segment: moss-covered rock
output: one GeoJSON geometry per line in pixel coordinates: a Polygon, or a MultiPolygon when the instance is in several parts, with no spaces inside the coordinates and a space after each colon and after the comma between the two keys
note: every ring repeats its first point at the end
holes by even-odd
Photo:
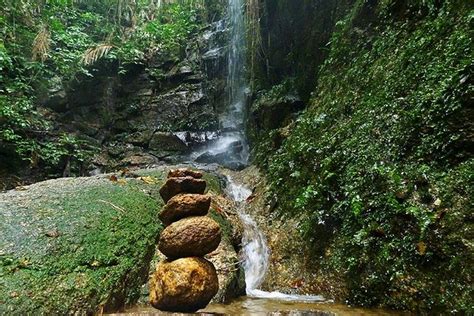
{"type": "MultiPolygon", "coordinates": [[[[361,1],[350,4],[350,12],[337,23],[330,42],[329,54],[319,69],[313,69],[318,79],[309,107],[294,123],[283,138],[278,130],[269,133],[255,144],[257,162],[266,170],[273,194],[278,197],[277,209],[280,214],[298,219],[300,231],[312,248],[313,260],[318,275],[331,275],[346,289],[335,298],[359,305],[388,306],[392,308],[434,312],[459,312],[472,313],[472,277],[474,273],[472,264],[474,172],[472,113],[472,23],[474,6],[468,1],[361,1]]],[[[282,12],[285,6],[272,8],[282,12]]]]}
{"type": "MultiPolygon", "coordinates": [[[[158,191],[166,179],[169,168],[159,168],[86,178],[74,178],[52,180],[0,194],[0,284],[0,314],[91,314],[101,311],[114,311],[124,306],[136,303],[138,299],[148,302],[148,293],[141,297],[144,284],[148,283],[149,273],[154,271],[159,256],[155,256],[157,239],[163,227],[158,218],[158,214],[163,205],[158,191]]],[[[234,269],[239,260],[228,235],[232,227],[229,220],[212,210],[211,215],[218,221],[224,232],[224,240],[221,246],[208,258],[216,264],[221,285],[219,299],[229,298],[242,291],[242,284],[236,283],[239,273],[234,269]]],[[[210,171],[202,176],[209,184],[207,192],[217,199],[222,192],[219,177],[210,171]]]]}
{"type": "Polygon", "coordinates": [[[162,203],[147,194],[157,188],[163,177],[163,172],[157,171],[154,178],[120,179],[103,177],[51,180],[26,187],[21,191],[10,191],[0,195],[0,300],[0,314],[91,314],[103,309],[114,309],[133,302],[137,297],[139,287],[146,279],[149,261],[153,255],[156,239],[161,228],[157,215],[162,203]]]}

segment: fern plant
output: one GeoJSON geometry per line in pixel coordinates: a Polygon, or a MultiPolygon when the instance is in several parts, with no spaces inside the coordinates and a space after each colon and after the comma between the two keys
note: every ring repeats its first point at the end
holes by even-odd
{"type": "Polygon", "coordinates": [[[93,64],[100,59],[108,54],[114,47],[113,45],[106,43],[101,43],[94,47],[92,47],[86,50],[83,55],[81,59],[81,63],[85,65],[91,65],[93,64]]]}

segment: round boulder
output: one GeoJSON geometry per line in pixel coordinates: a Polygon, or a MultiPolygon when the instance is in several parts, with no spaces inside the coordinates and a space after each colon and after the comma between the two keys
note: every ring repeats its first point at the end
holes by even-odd
{"type": "Polygon", "coordinates": [[[211,218],[202,216],[181,219],[167,227],[161,234],[158,247],[163,254],[169,258],[197,257],[201,257],[217,249],[221,240],[221,232],[219,224],[211,218]]]}
{"type": "Polygon", "coordinates": [[[211,201],[211,197],[207,195],[195,194],[181,194],[177,195],[170,199],[159,215],[160,220],[166,225],[170,225],[171,223],[187,217],[194,216],[203,216],[207,214],[210,207],[211,201]]]}
{"type": "Polygon", "coordinates": [[[186,177],[169,178],[160,190],[160,194],[164,201],[167,202],[174,196],[178,194],[183,193],[204,194],[206,187],[206,182],[205,180],[193,178],[194,177],[186,177]]]}
{"type": "Polygon", "coordinates": [[[215,268],[212,263],[202,258],[185,258],[172,261],[166,260],[158,264],[155,272],[150,281],[150,302],[152,306],[162,311],[177,312],[194,312],[207,306],[213,297],[217,294],[219,287],[217,274],[215,268]]]}

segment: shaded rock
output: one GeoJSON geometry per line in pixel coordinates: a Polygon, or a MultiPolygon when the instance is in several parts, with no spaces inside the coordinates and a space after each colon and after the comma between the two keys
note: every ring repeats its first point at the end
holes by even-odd
{"type": "Polygon", "coordinates": [[[176,169],[172,170],[168,173],[168,178],[188,177],[192,177],[197,179],[201,179],[203,176],[202,172],[192,170],[184,168],[180,169],[176,169]]]}
{"type": "Polygon", "coordinates": [[[115,142],[108,144],[107,150],[107,154],[112,158],[119,158],[124,157],[124,155],[128,152],[129,154],[133,154],[133,152],[134,146],[130,144],[124,144],[116,142],[115,142]]]}
{"type": "Polygon", "coordinates": [[[59,112],[63,112],[67,110],[67,97],[66,88],[62,80],[59,76],[54,76],[46,83],[50,86],[47,89],[47,95],[44,101],[42,97],[40,97],[40,101],[42,101],[45,105],[47,107],[59,112]]]}
{"type": "Polygon", "coordinates": [[[195,216],[203,216],[207,214],[210,207],[211,201],[211,197],[206,195],[194,194],[183,194],[172,197],[168,202],[159,215],[160,220],[166,225],[170,225],[171,223],[186,217],[195,216]]]}
{"type": "Polygon", "coordinates": [[[242,162],[240,155],[237,155],[231,151],[218,153],[213,153],[208,151],[202,154],[195,159],[196,162],[203,163],[216,163],[226,168],[233,170],[239,171],[244,169],[248,166],[242,162]]]}
{"type": "Polygon", "coordinates": [[[145,153],[128,153],[125,158],[120,161],[121,165],[138,166],[143,166],[150,165],[154,164],[158,162],[157,158],[145,153]]]}
{"type": "Polygon", "coordinates": [[[151,139],[153,135],[152,131],[144,130],[146,131],[141,131],[130,134],[127,133],[123,140],[124,142],[132,144],[136,146],[147,147],[150,142],[151,139]]]}
{"type": "Polygon", "coordinates": [[[201,179],[196,179],[192,177],[180,177],[176,178],[169,178],[166,182],[164,186],[159,191],[161,196],[166,203],[174,196],[181,193],[185,193],[204,194],[206,187],[206,182],[201,179]]]}
{"type": "Polygon", "coordinates": [[[222,236],[220,227],[218,223],[209,217],[200,216],[183,219],[168,226],[161,234],[158,249],[165,255],[170,258],[194,257],[192,256],[200,257],[212,252],[218,248],[222,236]]]}
{"type": "MultiPolygon", "coordinates": [[[[199,69],[192,69],[195,68],[189,61],[186,61],[172,68],[166,75],[166,77],[169,81],[178,83],[185,80],[185,79],[189,79],[191,77],[200,77],[195,75],[198,71],[199,73],[199,69]]],[[[191,81],[197,83],[201,82],[203,78],[199,78],[202,79],[200,80],[191,81]]]]}
{"type": "Polygon", "coordinates": [[[203,130],[213,130],[218,128],[218,120],[216,112],[213,107],[209,102],[202,83],[193,84],[189,83],[183,83],[177,87],[162,94],[156,95],[148,99],[146,104],[142,110],[141,119],[136,122],[140,128],[147,126],[158,130],[162,130],[164,126],[169,130],[177,131],[182,130],[196,131],[203,130]]]}
{"type": "Polygon", "coordinates": [[[251,109],[250,122],[255,128],[263,130],[271,130],[279,128],[288,124],[292,119],[294,114],[304,109],[306,104],[296,95],[288,94],[281,97],[275,100],[263,100],[259,102],[251,109]]]}
{"type": "Polygon", "coordinates": [[[150,303],[156,308],[164,311],[179,312],[194,312],[202,308],[206,307],[213,297],[217,294],[219,286],[216,271],[213,265],[205,259],[199,258],[185,258],[172,261],[165,260],[157,265],[155,273],[151,279],[150,290],[150,303]]]}
{"type": "Polygon", "coordinates": [[[175,135],[171,133],[158,132],[152,135],[148,146],[150,150],[166,151],[173,152],[183,152],[187,151],[187,147],[185,143],[181,139],[175,135]]]}

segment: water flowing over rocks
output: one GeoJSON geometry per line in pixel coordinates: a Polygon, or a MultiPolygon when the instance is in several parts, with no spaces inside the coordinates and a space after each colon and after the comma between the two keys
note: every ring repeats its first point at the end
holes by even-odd
{"type": "Polygon", "coordinates": [[[239,172],[224,171],[229,180],[227,191],[236,201],[240,201],[240,207],[239,212],[241,221],[244,226],[244,233],[242,237],[243,249],[243,263],[246,273],[246,287],[247,295],[261,298],[313,302],[324,301],[323,297],[313,293],[321,293],[322,288],[331,290],[331,294],[335,296],[340,295],[342,282],[322,274],[316,274],[317,269],[310,255],[310,249],[301,236],[298,230],[298,221],[291,219],[281,219],[273,211],[274,202],[268,194],[268,188],[258,169],[253,166],[239,172]]]}

